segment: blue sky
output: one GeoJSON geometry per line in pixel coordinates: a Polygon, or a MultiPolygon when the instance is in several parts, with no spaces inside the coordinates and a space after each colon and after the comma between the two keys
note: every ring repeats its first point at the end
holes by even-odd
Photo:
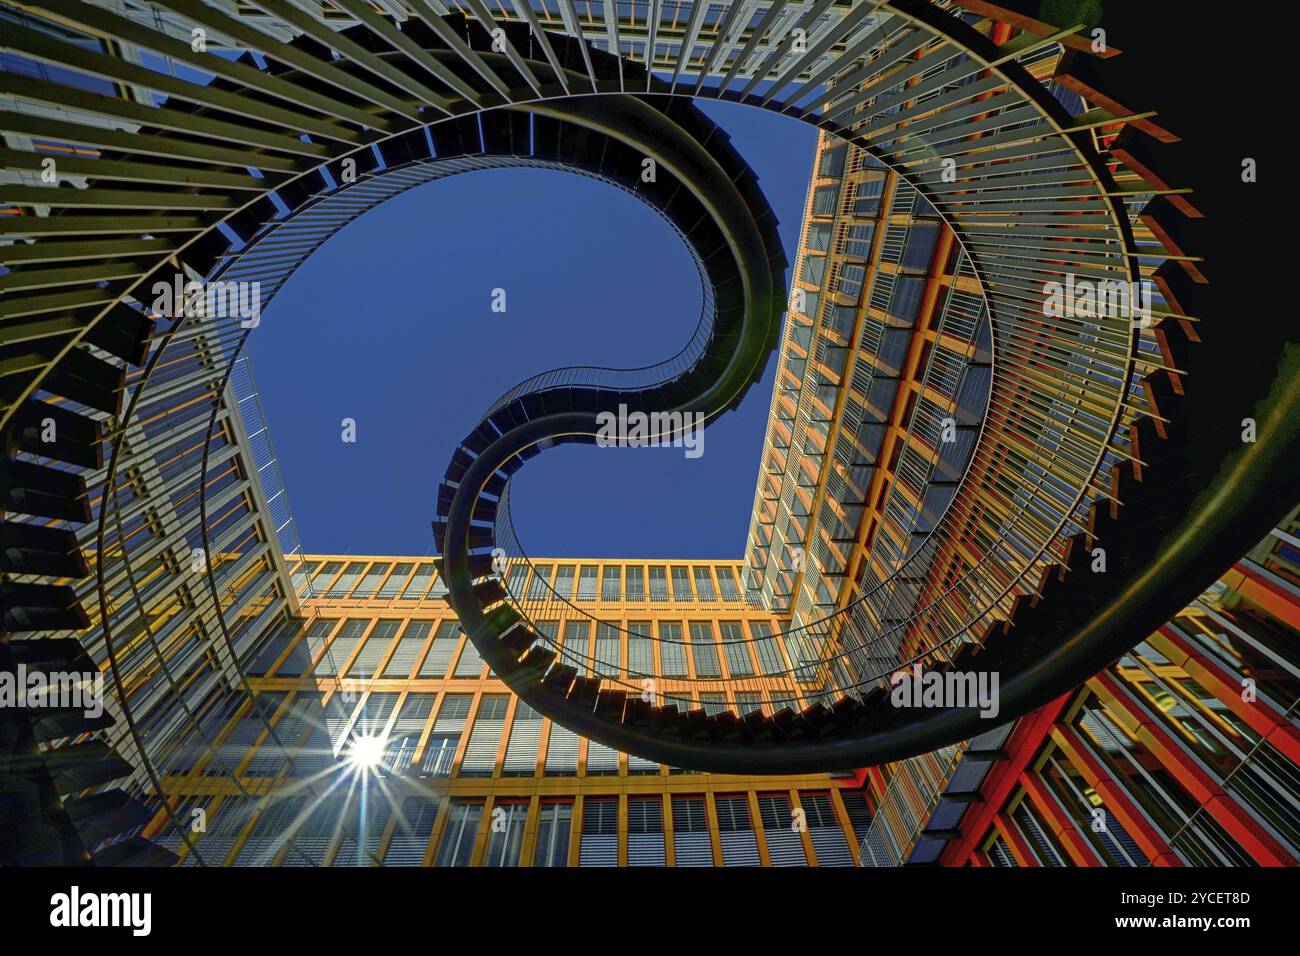
{"type": "MultiPolygon", "coordinates": [[[[687,341],[699,320],[700,288],[689,255],[665,221],[638,200],[584,177],[554,171],[521,169],[474,172],[420,187],[377,208],[343,230],[307,261],[268,308],[248,343],[290,502],[306,552],[420,555],[430,553],[434,494],[455,446],[499,394],[533,373],[564,365],[640,366],[669,357],[687,341]],[[356,419],[356,443],[341,441],[343,418],[356,419]],[[506,313],[490,310],[494,288],[506,289],[506,313]]],[[[681,449],[609,449],[570,445],[546,451],[516,474],[512,496],[519,539],[536,556],[736,558],[743,552],[776,361],[738,409],[707,427],[702,457],[687,460],[681,449]]],[[[780,219],[788,253],[795,247],[815,139],[813,128],[753,108],[710,102],[700,106],[725,128],[754,169],[780,219]]]]}

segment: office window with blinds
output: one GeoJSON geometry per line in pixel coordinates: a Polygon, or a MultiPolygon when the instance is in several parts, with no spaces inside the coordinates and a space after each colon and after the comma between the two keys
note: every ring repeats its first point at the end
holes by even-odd
{"type": "Polygon", "coordinates": [[[721,669],[711,623],[706,621],[694,621],[689,623],[692,655],[697,678],[721,678],[721,669]]]}
{"type": "Polygon", "coordinates": [[[419,678],[441,678],[445,677],[460,636],[460,626],[454,621],[443,621],[438,626],[438,630],[427,655],[418,672],[419,678]]]}
{"type": "MultiPolygon", "coordinates": [[[[252,777],[268,777],[277,775],[286,763],[286,754],[292,754],[302,727],[300,712],[291,709],[283,714],[279,713],[281,705],[287,697],[287,693],[279,692],[270,693],[262,692],[258,696],[256,709],[250,712],[257,725],[257,733],[266,728],[266,720],[273,720],[272,729],[267,733],[256,754],[244,771],[244,775],[252,777]]],[[[232,759],[237,760],[243,755],[235,754],[232,759]]]]}
{"type": "MultiPolygon", "coordinates": [[[[293,774],[298,777],[309,777],[327,770],[332,763],[331,742],[323,726],[325,712],[322,706],[323,694],[315,691],[301,691],[289,705],[291,717],[299,726],[305,729],[305,734],[299,733],[298,749],[293,755],[293,774]]],[[[291,746],[287,739],[283,738],[287,746],[291,746]]]]}
{"type": "Polygon", "coordinates": [[[719,623],[720,631],[729,674],[731,678],[753,676],[755,672],[740,622],[725,621],[719,623]]]}
{"type": "Polygon", "coordinates": [[[776,638],[772,634],[771,623],[758,621],[750,623],[750,629],[760,664],[765,675],[776,675],[785,672],[787,668],[776,638]]]}
{"type": "Polygon", "coordinates": [[[250,677],[261,677],[266,676],[277,660],[294,641],[301,623],[298,619],[290,618],[276,623],[243,668],[246,675],[250,677]]]}
{"type": "MultiPolygon", "coordinates": [[[[164,817],[165,821],[162,828],[153,839],[157,844],[178,854],[187,847],[185,837],[189,836],[196,843],[201,834],[193,833],[191,829],[196,818],[196,811],[201,810],[206,814],[214,798],[210,797],[183,800],[173,811],[172,818],[164,817]]],[[[197,860],[188,854],[182,865],[197,865],[197,860]]]]}
{"type": "Polygon", "coordinates": [[[405,679],[410,677],[420,653],[432,628],[432,621],[411,621],[407,626],[392,656],[385,666],[382,676],[386,679],[405,679]]]}
{"type": "Polygon", "coordinates": [[[389,867],[417,867],[422,865],[432,829],[436,821],[439,803],[433,799],[422,797],[408,797],[402,802],[393,833],[382,860],[382,865],[389,867]]]}
{"type": "Polygon", "coordinates": [[[638,566],[626,567],[626,600],[639,602],[645,600],[645,584],[643,567],[638,566]]]}
{"type": "Polygon", "coordinates": [[[331,585],[325,597],[336,599],[346,597],[358,581],[365,566],[365,562],[352,562],[347,568],[331,585]]]}
{"type": "Polygon", "coordinates": [[[353,662],[349,665],[346,676],[352,678],[363,679],[375,677],[378,666],[388,649],[393,637],[397,635],[401,621],[393,620],[380,620],[375,625],[353,662]]]}
{"type": "Polygon", "coordinates": [[[805,817],[819,866],[854,866],[854,859],[843,829],[834,812],[832,798],[829,793],[800,793],[800,802],[805,812],[805,817]]]}
{"type": "Polygon", "coordinates": [[[503,730],[509,702],[509,694],[483,695],[470,735],[465,756],[460,769],[460,776],[492,776],[503,730]]]}
{"type": "Polygon", "coordinates": [[[726,601],[739,601],[741,597],[733,569],[729,567],[719,566],[714,569],[717,576],[722,599],[726,601]]]}
{"type": "Polygon", "coordinates": [[[391,600],[396,599],[414,566],[412,563],[398,563],[379,589],[376,596],[380,599],[391,600]]]}
{"type": "Polygon", "coordinates": [[[738,716],[744,716],[755,711],[761,711],[762,707],[762,697],[761,693],[755,692],[738,692],[734,696],[738,716]]]}
{"type": "Polygon", "coordinates": [[[618,775],[619,752],[593,740],[589,740],[586,767],[586,775],[591,776],[605,776],[618,775]]]}
{"type": "Polygon", "coordinates": [[[660,622],[659,627],[660,653],[662,664],[662,677],[687,677],[687,670],[685,656],[685,648],[682,642],[682,625],[676,622],[660,622]]]}
{"type": "Polygon", "coordinates": [[[300,677],[325,644],[326,639],[337,623],[337,619],[323,618],[313,621],[307,630],[305,645],[298,645],[281,664],[276,674],[281,677],[300,677]]]}
{"type": "Polygon", "coordinates": [[[728,710],[727,696],[723,693],[707,692],[700,692],[700,697],[701,705],[705,711],[707,716],[711,717],[728,710]]]}
{"type": "Polygon", "coordinates": [[[709,567],[693,567],[696,594],[698,599],[702,601],[716,601],[716,595],[709,567]]]}
{"type": "Polygon", "coordinates": [[[601,585],[601,599],[605,601],[620,601],[622,596],[621,581],[621,567],[616,565],[606,565],[603,570],[601,585]]]}
{"type": "Polygon", "coordinates": [[[628,801],[628,866],[666,866],[666,854],[663,827],[662,798],[658,795],[650,797],[630,797],[628,801]]]}
{"type": "Polygon", "coordinates": [[[450,774],[452,763],[471,706],[472,695],[460,694],[447,694],[444,698],[423,756],[421,771],[422,777],[445,777],[450,774]]]}
{"type": "Polygon", "coordinates": [[[516,705],[516,709],[503,766],[503,776],[534,776],[535,772],[541,732],[543,722],[540,714],[525,702],[519,701],[516,705]]]}
{"type": "Polygon", "coordinates": [[[490,833],[488,846],[483,866],[488,867],[516,867],[519,862],[528,808],[527,800],[499,800],[494,804],[490,817],[490,833]]]}
{"type": "Polygon", "coordinates": [[[785,794],[771,794],[758,796],[761,820],[772,866],[798,866],[807,865],[807,859],[800,833],[794,827],[789,797],[785,794]]]}
{"type": "Polygon", "coordinates": [[[326,586],[342,567],[342,562],[332,561],[324,564],[311,578],[311,594],[318,596],[323,595],[326,586]]]}
{"type": "Polygon", "coordinates": [[[673,594],[673,600],[677,602],[689,602],[692,598],[690,579],[688,569],[684,567],[671,567],[671,575],[673,594]]]}
{"type": "Polygon", "coordinates": [[[1059,868],[1066,866],[1064,853],[1047,834],[1046,829],[1034,814],[1027,799],[1022,799],[1016,810],[1012,813],[1012,818],[1028,841],[1032,852],[1042,866],[1059,868]]]}
{"type": "Polygon", "coordinates": [[[345,666],[356,647],[369,622],[363,619],[347,619],[343,624],[327,648],[324,655],[315,668],[316,676],[339,677],[340,669],[345,666]]]}
{"type": "Polygon", "coordinates": [[[378,736],[384,732],[385,728],[400,695],[395,692],[371,692],[364,700],[352,730],[353,735],[378,736]]]}
{"type": "Polygon", "coordinates": [[[422,563],[418,567],[414,575],[401,595],[401,600],[420,600],[428,589],[434,576],[434,565],[430,563],[422,563]]]}
{"type": "Polygon", "coordinates": [[[672,801],[673,829],[675,856],[675,865],[679,867],[706,867],[714,865],[708,824],[705,798],[701,796],[673,796],[672,801]]]}
{"type": "Polygon", "coordinates": [[[719,822],[720,838],[724,866],[759,866],[761,861],[752,824],[748,800],[744,793],[715,796],[715,806],[719,822]]]}
{"type": "Polygon", "coordinates": [[[597,568],[593,566],[581,566],[579,574],[577,598],[580,601],[590,601],[595,600],[597,587],[597,568]]]}
{"type": "Polygon", "coordinates": [[[539,565],[534,567],[528,590],[528,600],[543,600],[550,594],[551,565],[539,565]]]}
{"type": "Polygon", "coordinates": [[[391,804],[386,797],[378,793],[363,794],[357,793],[352,796],[344,825],[341,830],[338,847],[331,863],[332,867],[370,866],[379,856],[380,844],[391,814],[391,804]]]}
{"type": "Polygon", "coordinates": [[[650,598],[652,602],[666,602],[669,598],[666,569],[661,566],[653,566],[649,568],[650,592],[650,598]]]}
{"type": "Polygon", "coordinates": [[[391,566],[389,563],[379,563],[370,566],[352,593],[353,598],[368,598],[372,597],[391,566]]]}
{"type": "Polygon", "coordinates": [[[533,863],[534,867],[562,867],[567,865],[569,843],[572,820],[572,805],[569,801],[543,800],[539,808],[538,831],[533,863]]]}
{"type": "Polygon", "coordinates": [[[560,598],[567,600],[571,600],[573,596],[574,574],[574,566],[562,565],[557,568],[553,589],[560,598]]]}
{"type": "Polygon", "coordinates": [[[459,800],[453,800],[434,865],[440,867],[462,867],[469,866],[483,808],[482,803],[459,800]]]}
{"type": "Polygon", "coordinates": [[[595,676],[617,677],[622,671],[621,662],[621,635],[619,630],[611,624],[601,622],[597,624],[596,659],[594,666],[595,676]]]}
{"type": "Polygon", "coordinates": [[[209,817],[207,834],[203,834],[197,845],[206,866],[219,866],[223,864],[260,801],[243,795],[225,798],[218,810],[214,821],[209,817]]]}
{"type": "MultiPolygon", "coordinates": [[[[306,804],[306,798],[301,796],[277,797],[274,802],[267,804],[261,813],[256,824],[232,864],[236,866],[270,866],[284,845],[284,836],[306,804]]],[[[205,856],[205,863],[214,864],[205,856]]]]}
{"type": "Polygon", "coordinates": [[[333,803],[327,801],[316,805],[306,817],[298,816],[287,835],[287,847],[280,863],[280,867],[318,867],[326,865],[338,826],[338,810],[333,803]]]}
{"type": "Polygon", "coordinates": [[[529,572],[528,566],[518,564],[509,569],[505,584],[506,590],[516,598],[522,599],[525,595],[525,587],[529,572]]]}
{"type": "Polygon", "coordinates": [[[468,640],[464,640],[462,644],[461,654],[457,662],[453,676],[457,679],[477,679],[481,676],[483,668],[483,661],[476,647],[468,640]]]}
{"type": "Polygon", "coordinates": [[[356,699],[345,699],[345,695],[341,693],[333,693],[324,708],[324,720],[325,730],[330,742],[331,753],[337,755],[342,747],[344,735],[350,726],[355,708],[356,699]]]}
{"type": "Polygon", "coordinates": [[[433,706],[435,698],[434,694],[409,694],[403,704],[400,712],[389,733],[383,765],[388,772],[398,775],[404,774],[408,769],[433,706]]]}
{"type": "Polygon", "coordinates": [[[441,600],[449,593],[444,578],[439,574],[435,574],[431,589],[429,590],[428,597],[429,600],[441,600]]]}
{"type": "Polygon", "coordinates": [[[651,624],[647,621],[633,621],[627,623],[628,635],[628,671],[633,677],[642,676],[655,676],[657,672],[654,664],[653,639],[651,635],[651,624]]]}
{"type": "Polygon", "coordinates": [[[558,724],[551,722],[544,768],[544,774],[548,776],[574,776],[577,772],[579,737],[571,731],[558,724]]]}
{"type": "Polygon", "coordinates": [[[617,866],[618,860],[618,797],[588,797],[584,799],[582,815],[582,828],[579,851],[579,867],[617,866]]]}
{"type": "Polygon", "coordinates": [[[307,591],[307,586],[310,576],[321,562],[299,562],[291,565],[291,588],[295,594],[302,595],[307,591]]]}
{"type": "Polygon", "coordinates": [[[234,775],[237,767],[249,753],[254,743],[267,726],[256,710],[252,710],[225,732],[224,736],[217,745],[215,754],[205,767],[204,776],[227,776],[234,775]]]}
{"type": "Polygon", "coordinates": [[[871,825],[872,817],[870,806],[865,789],[843,789],[839,792],[851,825],[854,831],[854,851],[856,856],[857,848],[866,837],[871,825]]]}
{"type": "Polygon", "coordinates": [[[588,668],[588,676],[590,676],[589,664],[583,660],[590,654],[589,643],[591,629],[589,620],[570,620],[566,622],[562,650],[559,656],[559,661],[579,669],[588,668]]]}

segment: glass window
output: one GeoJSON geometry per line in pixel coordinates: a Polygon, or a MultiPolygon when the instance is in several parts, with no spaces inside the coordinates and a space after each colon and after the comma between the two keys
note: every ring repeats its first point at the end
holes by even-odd
{"type": "Polygon", "coordinates": [[[368,598],[373,596],[383,578],[392,564],[388,563],[373,564],[361,580],[353,593],[355,598],[368,598]]]}
{"type": "Polygon", "coordinates": [[[822,252],[827,251],[832,230],[831,222],[811,222],[808,228],[807,237],[807,245],[810,250],[822,252]]]}
{"type": "Polygon", "coordinates": [[[631,601],[645,601],[645,594],[644,571],[639,565],[626,568],[626,600],[631,601]]]}
{"type": "Polygon", "coordinates": [[[578,601],[591,601],[596,599],[597,577],[597,568],[593,566],[583,566],[580,570],[578,589],[578,601]]]}
{"type": "Polygon", "coordinates": [[[603,570],[601,590],[601,599],[605,601],[621,601],[621,567],[614,565],[606,565],[603,570]]]}
{"type": "Polygon", "coordinates": [[[813,202],[813,215],[828,216],[834,213],[839,188],[836,184],[817,188],[814,193],[813,202]]]}
{"type": "Polygon", "coordinates": [[[414,576],[401,595],[401,600],[419,600],[424,596],[434,575],[434,564],[420,564],[414,576]]]}
{"type": "Polygon", "coordinates": [[[679,602],[689,602],[692,598],[691,588],[688,569],[684,567],[672,567],[673,600],[679,602]]]}
{"type": "Polygon", "coordinates": [[[334,582],[327,593],[327,598],[345,598],[358,581],[365,566],[365,562],[352,562],[344,573],[334,582]]]}
{"type": "Polygon", "coordinates": [[[381,599],[396,599],[413,567],[412,563],[398,563],[391,574],[380,588],[376,596],[381,599]]]}
{"type": "Polygon", "coordinates": [[[656,672],[654,664],[653,644],[650,621],[629,622],[627,626],[630,633],[628,640],[628,669],[631,676],[654,676],[656,672]]]}
{"type": "Polygon", "coordinates": [[[869,259],[871,254],[871,247],[875,227],[874,223],[865,223],[848,226],[842,248],[843,254],[847,257],[863,259],[869,259]]]}
{"type": "Polygon", "coordinates": [[[591,634],[591,620],[567,620],[564,624],[564,637],[563,652],[560,656],[560,662],[581,670],[588,665],[588,659],[591,653],[589,646],[591,634]]]}
{"type": "Polygon", "coordinates": [[[536,565],[528,592],[528,599],[533,601],[545,599],[549,592],[549,588],[551,569],[551,565],[536,565]]]}
{"type": "Polygon", "coordinates": [[[728,670],[731,677],[745,677],[754,675],[753,665],[748,650],[740,623],[723,621],[719,623],[728,670]]]}
{"type": "Polygon", "coordinates": [[[687,677],[684,645],[682,641],[682,627],[680,623],[672,622],[660,622],[659,627],[660,651],[663,667],[663,677],[687,677]]]}
{"type": "Polygon", "coordinates": [[[704,601],[716,601],[716,596],[711,575],[708,567],[697,567],[693,569],[696,593],[699,600],[704,601]]]}
{"type": "Polygon", "coordinates": [[[697,678],[717,678],[722,676],[711,622],[690,622],[690,633],[692,654],[697,678]]]}
{"type": "Polygon", "coordinates": [[[543,801],[540,808],[537,840],[533,865],[539,867],[561,867],[567,865],[569,840],[572,818],[572,803],[565,801],[543,801]]]}
{"type": "Polygon", "coordinates": [[[621,648],[620,631],[614,626],[603,622],[598,624],[597,629],[596,660],[594,664],[594,676],[616,677],[622,672],[620,657],[621,648]]]}
{"type": "Polygon", "coordinates": [[[718,583],[723,601],[737,601],[741,599],[734,572],[731,567],[719,566],[714,569],[718,579],[718,583]]]}
{"type": "Polygon", "coordinates": [[[663,566],[653,567],[649,568],[650,582],[650,601],[665,602],[669,599],[666,570],[663,566]]]}
{"type": "Polygon", "coordinates": [[[498,801],[493,808],[491,816],[492,825],[487,854],[484,865],[488,867],[513,867],[518,865],[523,838],[528,806],[527,802],[513,801],[498,801]]]}
{"type": "Polygon", "coordinates": [[[805,258],[802,277],[803,281],[820,289],[825,275],[827,259],[823,256],[809,256],[805,258]]]}
{"type": "Polygon", "coordinates": [[[481,803],[472,803],[456,800],[452,804],[435,865],[441,867],[468,866],[473,852],[473,848],[483,807],[481,803]]]}
{"type": "Polygon", "coordinates": [[[764,674],[769,675],[781,674],[787,669],[777,640],[772,634],[772,629],[770,624],[766,622],[751,622],[750,629],[764,674]]]}
{"type": "Polygon", "coordinates": [[[558,567],[553,588],[560,598],[567,600],[571,599],[573,595],[574,571],[574,566],[563,565],[558,567]]]}

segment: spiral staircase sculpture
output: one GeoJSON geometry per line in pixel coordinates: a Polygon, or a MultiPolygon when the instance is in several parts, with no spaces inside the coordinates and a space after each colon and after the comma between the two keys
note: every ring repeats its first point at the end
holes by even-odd
{"type": "MultiPolygon", "coordinates": [[[[106,726],[64,721],[6,726],[6,804],[34,835],[12,853],[97,862],[166,861],[146,840],[86,853],[144,813],[135,797],[168,795],[147,731],[136,723],[111,625],[124,606],[144,607],[116,464],[129,464],[134,411],[166,391],[177,366],[203,361],[214,383],[202,454],[179,462],[200,503],[196,542],[218,555],[218,488],[208,479],[220,395],[249,330],[217,321],[209,338],[145,305],[156,280],[255,277],[273,292],[336,229],[401,191],[452,173],[503,165],[544,165],[594,176],[632,192],[665,215],[692,251],[705,284],[706,311],[696,335],[672,360],[635,371],[579,369],[543,373],[505,394],[460,445],[438,492],[434,529],[453,606],[472,642],[500,677],[539,711],[600,742],[680,767],[751,773],[851,768],[924,751],[978,733],[974,711],[899,712],[883,699],[889,673],[906,666],[1002,673],[1001,716],[1010,720],[1062,692],[1142,638],[1282,513],[1294,475],[1299,361],[1288,351],[1257,410],[1257,440],[1250,444],[1208,412],[1229,369],[1215,368],[1215,323],[1204,313],[1195,206],[1157,172],[1168,131],[1103,86],[1079,25],[1054,28],[1001,11],[1028,31],[1009,41],[975,27],[1003,9],[980,2],[773,3],[758,17],[747,3],[729,4],[707,43],[696,4],[675,62],[654,59],[658,4],[640,57],[621,46],[617,19],[561,2],[563,26],[525,2],[512,20],[472,0],[456,13],[418,0],[394,17],[361,0],[335,0],[330,13],[283,0],[258,0],[241,16],[200,0],[100,4],[36,0],[4,4],[3,50],[43,70],[0,74],[5,131],[29,144],[0,151],[4,168],[28,177],[0,195],[16,214],[0,218],[5,264],[0,379],[4,441],[4,653],[39,668],[79,658],[80,645],[59,633],[98,627],[93,657],[110,665],[131,762],[104,741],[106,726]],[[602,679],[581,676],[593,662],[536,627],[564,598],[508,593],[491,561],[498,546],[526,563],[509,522],[508,477],[550,444],[592,440],[599,410],[693,411],[710,420],[740,402],[778,342],[785,267],[772,216],[750,169],[689,97],[732,100],[805,120],[861,146],[919,191],[951,226],[981,286],[998,347],[990,404],[1024,411],[985,426],[976,459],[1040,473],[1035,502],[1002,500],[999,529],[951,580],[929,581],[922,566],[948,547],[957,521],[989,507],[997,476],[972,470],[917,561],[799,636],[821,650],[817,663],[719,686],[733,704],[718,716],[676,706],[670,681],[646,700],[641,673],[602,679]],[[1051,322],[1042,316],[1041,283],[1073,274],[1129,283],[1147,269],[1164,302],[1150,328],[1125,320],[1051,322]],[[1074,116],[1023,65],[1056,44],[1068,51],[1055,80],[1092,107],[1074,116]],[[792,703],[776,712],[740,710],[734,696],[758,688],[792,703]],[[1111,574],[1085,571],[1092,547],[1107,549],[1111,574]],[[202,36],[243,52],[231,58],[205,52],[202,36]],[[186,66],[165,72],[125,48],[186,66]],[[661,174],[649,183],[639,175],[648,156],[661,174]],[[43,422],[53,418],[60,438],[42,441],[43,422]],[[53,155],[56,182],[36,184],[53,155]]],[[[220,626],[223,660],[240,661],[225,570],[209,556],[203,608],[220,626]]],[[[187,709],[182,724],[201,738],[202,723],[187,709]]]]}

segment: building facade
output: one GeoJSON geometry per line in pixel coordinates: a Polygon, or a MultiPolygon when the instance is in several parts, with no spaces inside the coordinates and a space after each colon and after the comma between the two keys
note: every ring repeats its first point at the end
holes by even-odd
{"type": "MultiPolygon", "coordinates": [[[[204,863],[240,865],[541,866],[727,866],[854,865],[870,819],[868,796],[852,775],[751,778],[680,771],[612,750],[542,718],[492,675],[449,611],[432,561],[417,559],[309,555],[293,568],[306,587],[301,626],[289,639],[270,642],[246,667],[255,700],[272,715],[267,730],[250,703],[230,712],[215,734],[215,751],[236,769],[229,780],[199,751],[185,773],[166,780],[167,791],[182,797],[177,815],[191,821],[200,810],[204,829],[191,835],[204,863]],[[361,769],[348,756],[358,738],[378,739],[383,754],[373,768],[361,769]],[[305,781],[314,783],[319,797],[304,793],[305,781]]],[[[565,642],[582,643],[611,670],[649,670],[637,658],[666,648],[643,633],[678,632],[685,636],[681,658],[662,662],[661,673],[691,678],[762,672],[764,661],[727,637],[739,630],[772,632],[780,621],[742,600],[736,562],[537,561],[551,587],[571,598],[572,608],[553,622],[565,642]]],[[[160,839],[186,859],[190,850],[158,815],[154,825],[160,839]]],[[[518,588],[545,586],[541,581],[518,581],[518,588]]]]}

